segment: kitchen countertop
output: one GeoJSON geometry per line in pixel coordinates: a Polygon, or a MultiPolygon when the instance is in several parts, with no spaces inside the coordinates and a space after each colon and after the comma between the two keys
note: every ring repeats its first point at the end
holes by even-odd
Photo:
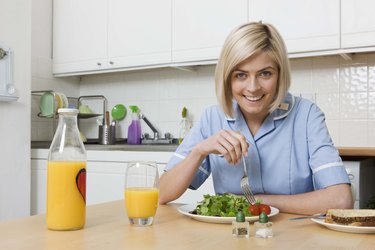
{"type": "MultiPolygon", "coordinates": [[[[85,144],[85,148],[88,150],[110,151],[114,150],[133,151],[150,151],[169,152],[173,152],[177,149],[178,145],[177,144],[161,145],[130,145],[123,143],[111,145],[89,144],[85,144]]],[[[338,147],[339,152],[341,157],[375,157],[375,147],[338,147]]],[[[47,141],[32,141],[31,144],[31,148],[36,149],[48,149],[51,142],[47,141]]]]}
{"type": "Polygon", "coordinates": [[[255,249],[260,248],[283,249],[372,249],[375,244],[375,238],[373,234],[360,234],[346,233],[330,230],[309,220],[289,221],[288,218],[296,216],[291,214],[279,214],[269,219],[273,222],[274,237],[268,239],[254,238],[254,224],[250,225],[250,239],[243,238],[239,239],[231,236],[231,224],[218,224],[199,222],[177,212],[177,204],[159,206],[153,225],[148,227],[138,227],[130,226],[124,210],[123,200],[113,202],[87,206],[86,225],[84,229],[75,231],[53,231],[47,230],[45,222],[45,215],[39,215],[8,221],[0,222],[0,249],[68,249],[72,250],[79,249],[187,249],[255,249]]]}
{"type": "Polygon", "coordinates": [[[375,147],[339,147],[339,152],[341,156],[351,156],[368,157],[375,157],[375,147]]]}
{"type": "MultiPolygon", "coordinates": [[[[123,143],[120,143],[112,145],[90,144],[85,144],[86,151],[87,150],[109,151],[148,151],[169,152],[173,152],[177,149],[178,145],[176,144],[154,145],[132,145],[123,143]]],[[[49,149],[51,142],[49,141],[32,141],[31,144],[31,148],[34,149],[49,149]]]]}

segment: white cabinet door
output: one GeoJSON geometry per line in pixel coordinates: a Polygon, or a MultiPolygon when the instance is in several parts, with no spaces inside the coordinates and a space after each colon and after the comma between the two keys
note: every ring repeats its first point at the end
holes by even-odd
{"type": "Polygon", "coordinates": [[[293,53],[337,49],[340,47],[340,0],[306,0],[302,1],[294,0],[249,0],[249,19],[252,21],[260,21],[271,23],[279,30],[285,41],[289,53],[293,53]]]}
{"type": "Polygon", "coordinates": [[[47,175],[47,159],[31,159],[31,204],[31,208],[30,215],[42,214],[46,212],[46,197],[47,175]]]}
{"type": "Polygon", "coordinates": [[[124,198],[124,179],[126,164],[118,162],[93,162],[87,161],[87,185],[86,204],[89,205],[107,202],[116,200],[120,200],[124,198]]]}
{"type": "Polygon", "coordinates": [[[160,0],[156,1],[152,0],[109,0],[108,21],[108,55],[111,68],[128,67],[152,65],[171,62],[171,0],[160,0]]]}
{"type": "Polygon", "coordinates": [[[351,48],[358,47],[375,46],[375,16],[374,12],[375,6],[375,2],[372,0],[341,0],[341,29],[342,37],[341,44],[342,48],[351,48]]]}
{"type": "Polygon", "coordinates": [[[106,67],[107,61],[107,0],[54,0],[53,23],[53,74],[99,70],[106,67]]]}
{"type": "Polygon", "coordinates": [[[218,58],[225,39],[231,30],[237,26],[247,21],[247,0],[174,0],[172,12],[173,13],[172,24],[172,62],[182,62],[206,60],[214,60],[218,58]]]}

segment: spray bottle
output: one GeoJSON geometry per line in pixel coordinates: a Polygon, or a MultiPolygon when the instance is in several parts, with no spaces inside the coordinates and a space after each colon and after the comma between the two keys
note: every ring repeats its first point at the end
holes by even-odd
{"type": "Polygon", "coordinates": [[[128,128],[128,136],[127,143],[130,144],[141,144],[141,127],[139,117],[139,110],[138,106],[133,105],[128,107],[132,110],[132,121],[128,128]]]}

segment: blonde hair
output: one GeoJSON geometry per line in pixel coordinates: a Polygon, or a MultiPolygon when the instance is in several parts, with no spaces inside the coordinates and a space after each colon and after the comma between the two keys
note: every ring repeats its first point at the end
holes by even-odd
{"type": "Polygon", "coordinates": [[[226,39],[223,47],[216,67],[215,74],[216,94],[220,105],[227,116],[234,118],[234,112],[232,104],[233,94],[232,96],[231,81],[231,75],[238,65],[250,57],[260,52],[265,52],[271,57],[278,66],[279,74],[277,86],[276,98],[271,104],[269,108],[269,112],[276,110],[286,96],[290,86],[290,66],[285,44],[280,34],[272,25],[259,22],[251,22],[240,26],[233,30],[226,39]]]}

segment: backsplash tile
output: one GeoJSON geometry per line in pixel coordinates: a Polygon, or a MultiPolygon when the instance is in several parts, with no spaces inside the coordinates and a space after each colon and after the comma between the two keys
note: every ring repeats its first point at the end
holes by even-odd
{"type": "Polygon", "coordinates": [[[365,120],[361,121],[357,120],[349,120],[344,122],[340,122],[339,134],[340,140],[340,141],[339,145],[345,147],[359,147],[368,145],[368,135],[367,137],[368,122],[365,120]]]}
{"type": "Polygon", "coordinates": [[[322,94],[317,94],[316,98],[316,102],[319,107],[324,111],[326,118],[333,119],[339,119],[340,117],[340,101],[339,94],[337,93],[324,93],[322,94]]]}
{"type": "Polygon", "coordinates": [[[326,57],[319,57],[312,59],[312,91],[316,93],[322,94],[327,93],[339,93],[339,75],[340,57],[336,56],[328,56],[326,57]]]}
{"type": "Polygon", "coordinates": [[[368,59],[368,67],[369,65],[368,74],[369,91],[375,91],[375,54],[369,54],[368,59]]]}
{"type": "Polygon", "coordinates": [[[368,119],[371,120],[375,120],[375,92],[369,92],[368,97],[368,119]]]}
{"type": "Polygon", "coordinates": [[[357,92],[364,91],[364,92],[368,91],[368,70],[367,59],[366,55],[355,55],[352,61],[348,61],[341,58],[340,77],[340,92],[357,92]]]}
{"type": "MultiPolygon", "coordinates": [[[[315,57],[295,59],[291,59],[292,75],[292,85],[290,90],[293,94],[300,95],[313,99],[325,114],[327,124],[332,138],[336,146],[375,146],[375,117],[375,53],[353,55],[353,60],[345,60],[338,56],[315,57]]],[[[160,131],[162,135],[168,131],[177,138],[181,111],[184,106],[188,107],[190,120],[194,123],[198,121],[204,108],[217,103],[215,91],[214,76],[215,66],[201,66],[184,70],[170,68],[106,74],[100,74],[82,77],[80,83],[80,95],[104,95],[108,100],[109,110],[117,103],[122,103],[126,106],[133,105],[138,105],[146,116],[160,131]]],[[[88,138],[97,138],[98,130],[96,119],[80,120],[81,129],[88,138]]],[[[127,117],[120,122],[117,131],[117,137],[127,137],[127,128],[131,121],[131,115],[129,111],[127,117]]],[[[38,120],[32,119],[32,131],[36,132],[47,128],[43,125],[39,127],[38,120]]],[[[143,131],[152,134],[151,130],[141,121],[143,131]]],[[[48,131],[46,136],[41,132],[36,134],[43,139],[52,135],[48,131]]]]}
{"type": "Polygon", "coordinates": [[[367,97],[368,95],[366,92],[362,93],[350,92],[352,93],[346,93],[340,94],[340,117],[342,120],[361,119],[367,119],[368,113],[367,97]]]}

